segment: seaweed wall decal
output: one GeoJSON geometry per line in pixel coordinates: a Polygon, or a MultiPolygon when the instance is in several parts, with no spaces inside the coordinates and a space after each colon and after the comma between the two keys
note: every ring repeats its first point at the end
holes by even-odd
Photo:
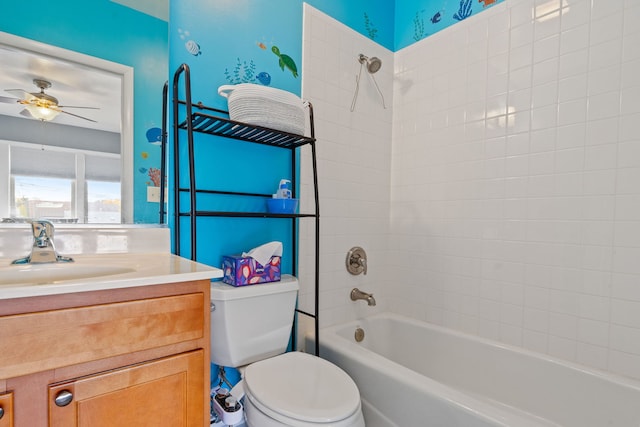
{"type": "Polygon", "coordinates": [[[231,74],[227,68],[224,73],[227,80],[230,84],[248,83],[255,81],[255,73],[256,67],[252,59],[248,65],[246,61],[242,62],[239,57],[237,59],[237,63],[232,73],[231,74]]]}
{"type": "Polygon", "coordinates": [[[425,37],[425,33],[424,18],[423,14],[421,17],[420,12],[416,12],[416,15],[414,19],[414,37],[413,35],[414,40],[418,41],[425,37]]]}
{"type": "Polygon", "coordinates": [[[460,3],[458,11],[453,15],[453,18],[459,21],[465,19],[471,15],[473,11],[472,10],[472,0],[460,0],[460,3]]]}
{"type": "Polygon", "coordinates": [[[375,40],[376,35],[378,31],[373,25],[368,16],[366,12],[364,14],[364,25],[370,39],[375,40]]]}

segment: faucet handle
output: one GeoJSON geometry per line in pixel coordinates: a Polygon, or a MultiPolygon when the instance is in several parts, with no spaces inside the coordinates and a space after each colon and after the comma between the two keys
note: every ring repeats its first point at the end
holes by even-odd
{"type": "Polygon", "coordinates": [[[45,246],[49,240],[53,238],[54,234],[54,226],[52,222],[47,220],[35,220],[31,222],[33,236],[38,246],[41,247],[45,246]]]}
{"type": "Polygon", "coordinates": [[[366,253],[363,248],[359,247],[353,247],[348,251],[346,259],[346,267],[349,273],[356,275],[362,273],[367,274],[367,257],[366,253]]]}
{"type": "Polygon", "coordinates": [[[367,262],[366,257],[361,257],[360,259],[359,257],[359,262],[363,269],[363,274],[366,275],[367,273],[367,262]]]}

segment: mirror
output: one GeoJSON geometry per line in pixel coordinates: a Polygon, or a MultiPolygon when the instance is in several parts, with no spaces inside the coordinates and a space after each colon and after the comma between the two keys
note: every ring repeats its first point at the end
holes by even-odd
{"type": "Polygon", "coordinates": [[[0,61],[3,65],[3,73],[0,77],[0,151],[4,152],[0,166],[0,218],[40,217],[50,215],[66,222],[93,223],[133,223],[133,124],[130,118],[133,110],[133,69],[127,66],[0,32],[0,61]],[[35,116],[25,105],[26,100],[33,100],[33,92],[55,94],[56,106],[53,111],[62,111],[49,121],[35,116]],[[71,188],[65,191],[65,182],[72,182],[71,188]],[[86,173],[78,174],[79,166],[86,173]],[[21,175],[12,178],[12,172],[21,175]]]}
{"type": "MultiPolygon", "coordinates": [[[[71,115],[79,115],[105,124],[108,111],[112,105],[120,108],[114,129],[108,130],[120,142],[121,154],[107,152],[122,179],[121,191],[123,199],[122,222],[132,224],[157,224],[159,217],[158,189],[161,148],[159,144],[162,115],[162,88],[168,77],[168,0],[96,0],[88,3],[78,0],[71,0],[68,7],[52,8],[46,7],[46,20],[38,19],[34,13],[41,1],[35,2],[10,2],[0,16],[0,44],[50,58],[61,58],[74,67],[65,72],[64,78],[50,78],[50,64],[44,65],[41,59],[30,58],[31,65],[37,63],[43,66],[38,73],[19,76],[20,81],[13,81],[10,88],[30,93],[41,92],[32,80],[50,80],[51,87],[44,89],[45,94],[58,98],[60,105],[83,106],[94,107],[93,101],[74,97],[87,89],[100,89],[103,95],[116,93],[120,97],[99,110],[68,108],[53,120],[45,123],[19,115],[25,108],[21,105],[0,102],[0,120],[27,122],[36,125],[34,131],[28,131],[20,126],[5,126],[15,133],[8,138],[0,136],[0,140],[25,138],[31,134],[31,146],[47,139],[65,150],[72,138],[60,135],[61,128],[68,125],[91,133],[81,139],[94,151],[99,142],[95,132],[104,132],[100,129],[86,129],[85,125],[94,123],[71,115]],[[96,70],[105,75],[116,76],[118,89],[106,89],[111,83],[77,84],[72,82],[74,71],[96,70]],[[8,108],[12,109],[12,116],[4,112],[8,108]]],[[[12,188],[10,178],[0,177],[0,219],[12,210],[8,202],[12,188]]],[[[60,165],[57,152],[31,163],[38,163],[50,172],[60,165]]],[[[84,168],[103,177],[110,172],[105,169],[102,173],[94,161],[85,161],[84,168]]],[[[82,195],[91,190],[91,183],[75,183],[75,194],[82,195]]],[[[8,149],[0,143],[0,162],[6,160],[8,149]]],[[[4,87],[0,87],[0,97],[17,97],[16,92],[7,93],[4,87]]],[[[80,208],[76,208],[79,223],[87,214],[80,208]]],[[[10,68],[6,62],[2,61],[3,75],[10,68]]],[[[6,121],[0,123],[0,131],[4,130],[6,121]]]]}

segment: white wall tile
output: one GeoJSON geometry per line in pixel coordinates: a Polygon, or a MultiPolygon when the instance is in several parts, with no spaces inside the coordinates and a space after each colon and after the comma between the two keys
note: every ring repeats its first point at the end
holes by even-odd
{"type": "Polygon", "coordinates": [[[324,326],[375,312],[345,299],[354,284],[376,293],[379,310],[399,311],[409,316],[640,379],[640,285],[640,140],[637,132],[640,110],[640,6],[630,0],[506,1],[505,6],[443,31],[394,54],[315,11],[312,32],[304,44],[311,63],[330,53],[339,59],[339,66],[304,71],[303,95],[321,100],[317,114],[320,160],[323,217],[322,236],[321,307],[324,326]],[[348,112],[359,52],[383,58],[383,68],[376,76],[391,108],[381,110],[377,93],[364,85],[355,113],[348,112]],[[353,278],[344,272],[344,250],[363,241],[370,253],[372,274],[353,278]],[[339,40],[339,54],[328,48],[328,39],[339,40]],[[414,277],[423,277],[418,287],[414,277]]]}
{"type": "Polygon", "coordinates": [[[588,48],[589,44],[589,31],[590,29],[588,24],[584,24],[561,32],[560,37],[560,54],[562,55],[570,52],[588,48]]]}
{"type": "MultiPolygon", "coordinates": [[[[525,0],[505,3],[510,27],[505,28],[506,19],[488,14],[474,21],[474,28],[489,31],[490,43],[475,42],[480,51],[464,55],[477,65],[470,66],[458,61],[456,67],[466,67],[465,118],[457,114],[454,126],[465,130],[461,140],[474,143],[462,146],[459,134],[438,117],[451,108],[449,97],[459,98],[454,90],[395,92],[396,117],[412,113],[414,99],[421,99],[428,108],[419,120],[438,125],[424,136],[429,142],[416,151],[410,138],[394,135],[393,149],[414,153],[393,158],[392,181],[399,180],[410,167],[412,186],[422,188],[421,193],[402,191],[403,206],[391,206],[391,216],[403,216],[411,209],[413,230],[430,230],[411,239],[392,235],[393,247],[407,244],[433,262],[419,268],[429,284],[428,299],[446,295],[445,303],[421,310],[409,301],[405,304],[419,317],[602,369],[640,378],[640,349],[635,344],[640,327],[640,266],[640,149],[637,124],[640,120],[640,32],[640,6],[624,0],[573,0],[569,2],[525,0]],[[459,264],[452,261],[472,256],[481,268],[468,270],[469,277],[479,279],[477,293],[459,294],[459,264]],[[508,31],[509,47],[497,36],[508,31]],[[473,244],[459,239],[461,235],[473,236],[473,244]],[[432,200],[426,209],[423,200],[432,200]]],[[[446,30],[437,38],[428,38],[395,55],[399,59],[411,55],[433,57],[432,45],[446,46],[446,30]]],[[[454,75],[446,64],[439,64],[441,74],[454,75]]],[[[402,189],[392,184],[392,198],[402,189]]]]}
{"type": "Polygon", "coordinates": [[[557,58],[558,56],[560,42],[560,38],[556,31],[552,35],[548,35],[544,38],[538,39],[534,42],[534,55],[533,59],[534,63],[538,63],[544,61],[557,58]]]}
{"type": "Polygon", "coordinates": [[[600,120],[587,120],[587,133],[585,141],[586,145],[595,145],[612,143],[616,143],[618,140],[618,126],[619,118],[617,116],[600,120]]]}
{"type": "Polygon", "coordinates": [[[559,67],[558,78],[564,78],[586,73],[588,69],[589,57],[589,49],[582,49],[573,51],[563,54],[559,57],[559,67]]]}
{"type": "MultiPolygon", "coordinates": [[[[624,22],[623,26],[624,30],[624,34],[627,35],[640,31],[640,7],[637,3],[632,0],[626,0],[629,4],[625,6],[624,13],[624,22]]],[[[627,41],[627,39],[624,40],[627,41]]]]}
{"type": "Polygon", "coordinates": [[[621,69],[619,65],[615,65],[612,67],[608,67],[592,71],[588,73],[588,94],[591,95],[616,91],[620,88],[621,74],[621,69]]]}
{"type": "Polygon", "coordinates": [[[616,40],[608,41],[594,45],[591,45],[589,51],[589,70],[596,70],[600,68],[605,68],[620,63],[622,59],[622,44],[621,40],[616,40]]]}
{"type": "Polygon", "coordinates": [[[579,1],[572,2],[566,7],[562,8],[561,29],[564,30],[585,24],[588,24],[590,19],[591,14],[590,1],[588,0],[577,0],[579,1]]]}
{"type": "MultiPolygon", "coordinates": [[[[622,39],[623,27],[623,15],[621,10],[615,11],[615,6],[609,9],[609,11],[614,11],[612,14],[603,17],[595,11],[595,2],[594,6],[590,28],[590,43],[593,45],[613,40],[619,43],[622,39]],[[597,16],[599,19],[592,19],[597,16]]],[[[610,5],[619,5],[620,1],[615,1],[613,2],[609,2],[610,5]]]]}
{"type": "MultiPolygon", "coordinates": [[[[393,54],[313,8],[305,6],[303,81],[303,97],[310,100],[315,106],[321,217],[320,310],[321,327],[346,321],[387,307],[387,298],[382,297],[387,269],[382,266],[387,258],[390,192],[392,95],[394,63],[393,54]],[[355,87],[355,79],[360,67],[357,57],[360,53],[381,58],[384,66],[375,76],[388,108],[383,108],[380,96],[368,75],[363,73],[356,107],[353,112],[349,111],[355,87]],[[369,275],[355,277],[348,274],[343,266],[346,252],[351,246],[364,246],[369,258],[369,275]],[[354,285],[375,294],[378,300],[375,310],[362,304],[356,304],[348,299],[348,292],[354,285]]],[[[313,276],[313,231],[309,222],[301,221],[301,236],[307,236],[307,241],[301,243],[300,254],[301,262],[299,275],[310,280],[313,276]]],[[[311,190],[309,169],[310,165],[303,163],[303,189],[311,190]]],[[[301,300],[308,305],[313,304],[313,298],[301,291],[301,300]]],[[[308,203],[311,193],[302,191],[302,203],[308,203]]],[[[410,67],[415,61],[405,60],[404,65],[410,67]]]]}
{"type": "Polygon", "coordinates": [[[621,102],[620,109],[622,114],[626,115],[631,114],[640,113],[640,99],[638,99],[640,96],[640,85],[627,87],[622,89],[621,94],[621,102]]]}
{"type": "Polygon", "coordinates": [[[573,100],[559,103],[558,108],[558,120],[557,122],[558,126],[564,126],[584,122],[587,115],[587,98],[578,98],[573,100]]]}

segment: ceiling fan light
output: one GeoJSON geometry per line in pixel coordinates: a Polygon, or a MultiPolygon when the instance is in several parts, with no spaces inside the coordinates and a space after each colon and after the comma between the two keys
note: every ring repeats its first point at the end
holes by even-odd
{"type": "Polygon", "coordinates": [[[25,107],[30,113],[34,118],[44,121],[50,121],[54,119],[59,113],[57,110],[50,108],[34,105],[26,105],[25,107]]]}

